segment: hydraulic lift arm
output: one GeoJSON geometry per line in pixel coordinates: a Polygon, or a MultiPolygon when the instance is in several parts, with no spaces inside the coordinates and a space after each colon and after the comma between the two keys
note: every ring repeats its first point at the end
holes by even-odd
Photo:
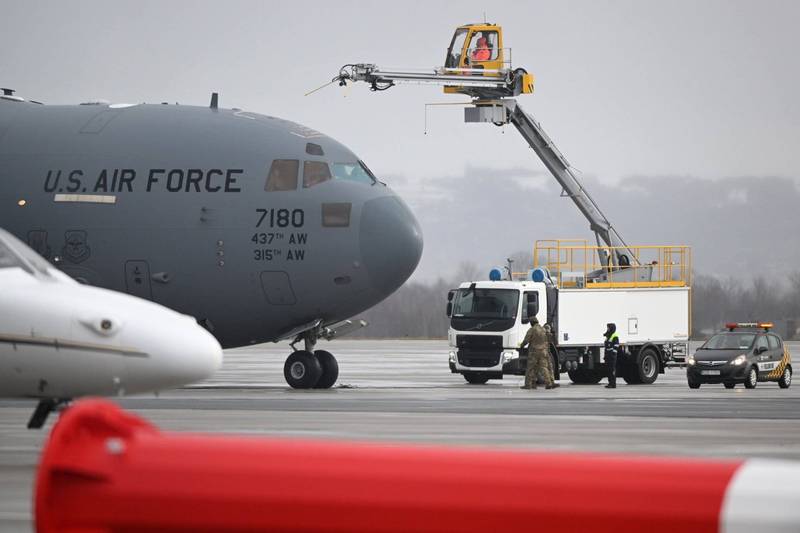
{"type": "Polygon", "coordinates": [[[636,256],[615,229],[590,195],[583,187],[565,158],[535,119],[524,111],[513,97],[533,92],[533,77],[523,69],[500,68],[494,69],[455,67],[444,67],[425,70],[382,70],[376,64],[345,64],[331,83],[337,82],[343,86],[349,81],[362,81],[368,83],[373,91],[382,91],[401,83],[444,85],[446,93],[464,94],[473,98],[472,105],[465,109],[465,122],[489,122],[499,125],[512,123],[562,187],[564,194],[570,198],[588,221],[599,246],[609,247],[608,251],[602,249],[598,252],[601,264],[606,272],[613,267],[626,267],[637,261],[636,256]]]}
{"type": "MultiPolygon", "coordinates": [[[[491,107],[500,107],[502,123],[512,123],[562,187],[565,195],[572,199],[574,203],[590,224],[590,228],[594,232],[599,246],[604,245],[613,248],[615,257],[610,257],[612,265],[627,266],[635,257],[625,242],[578,179],[566,159],[535,119],[523,110],[521,106],[513,99],[503,99],[492,103],[491,107]]],[[[490,108],[489,114],[482,112],[487,106],[479,100],[475,102],[477,111],[466,115],[466,122],[490,122],[498,123],[496,113],[490,112],[498,110],[490,108]]],[[[600,257],[603,266],[608,266],[608,257],[600,257]]]]}

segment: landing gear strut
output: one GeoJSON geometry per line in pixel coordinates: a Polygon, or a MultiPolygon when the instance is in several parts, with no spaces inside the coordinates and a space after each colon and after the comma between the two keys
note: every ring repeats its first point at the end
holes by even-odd
{"type": "Polygon", "coordinates": [[[318,336],[316,330],[312,329],[299,334],[290,345],[293,349],[300,340],[304,341],[304,350],[295,350],[287,359],[284,366],[284,376],[287,382],[292,388],[301,389],[317,388],[322,389],[332,388],[338,377],[338,364],[335,357],[329,352],[324,350],[314,350],[318,336]]]}
{"type": "Polygon", "coordinates": [[[34,412],[29,420],[27,427],[29,429],[41,429],[45,423],[50,413],[69,403],[70,399],[64,399],[48,398],[40,400],[34,412]]]}

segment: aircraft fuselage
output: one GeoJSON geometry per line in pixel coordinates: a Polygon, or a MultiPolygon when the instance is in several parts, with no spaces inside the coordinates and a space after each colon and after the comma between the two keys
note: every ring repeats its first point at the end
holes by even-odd
{"type": "Polygon", "coordinates": [[[49,106],[0,99],[0,224],[62,270],[80,281],[140,296],[196,317],[227,347],[275,340],[316,319],[327,325],[351,317],[384,299],[408,278],[419,261],[422,244],[420,228],[407,206],[386,186],[374,178],[354,154],[335,140],[293,122],[242,111],[171,105],[110,106],[106,105],[49,106]]]}

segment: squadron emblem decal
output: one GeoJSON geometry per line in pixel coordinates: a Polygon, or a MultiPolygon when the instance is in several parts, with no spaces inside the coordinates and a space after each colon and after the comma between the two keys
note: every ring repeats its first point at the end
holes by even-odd
{"type": "Polygon", "coordinates": [[[87,243],[87,235],[86,231],[81,230],[65,231],[65,244],[62,250],[62,255],[71,262],[77,264],[86,260],[91,255],[91,250],[87,243]]]}

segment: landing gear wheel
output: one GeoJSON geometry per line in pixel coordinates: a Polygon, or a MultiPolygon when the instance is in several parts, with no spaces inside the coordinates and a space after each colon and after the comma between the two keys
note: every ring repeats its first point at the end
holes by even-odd
{"type": "Polygon", "coordinates": [[[780,388],[786,389],[790,387],[791,383],[792,376],[792,372],[791,368],[787,366],[778,382],[780,388]]]}
{"type": "Polygon", "coordinates": [[[490,378],[486,375],[481,373],[475,372],[466,372],[462,374],[464,378],[469,384],[481,384],[479,385],[486,384],[490,378]]]}
{"type": "Polygon", "coordinates": [[[736,384],[734,383],[724,383],[724,387],[727,389],[734,389],[736,384]]]}
{"type": "Polygon", "coordinates": [[[688,384],[688,385],[690,389],[699,389],[701,385],[700,383],[696,382],[689,381],[688,384]]]}
{"type": "Polygon", "coordinates": [[[746,389],[755,389],[757,385],[758,375],[756,367],[752,366],[749,370],[746,378],[744,384],[746,389]]]}
{"type": "Polygon", "coordinates": [[[310,352],[303,350],[299,350],[292,353],[287,359],[284,366],[284,376],[287,382],[292,388],[299,389],[304,389],[313,388],[317,383],[322,375],[322,367],[318,359],[310,352]]]}
{"type": "Polygon", "coordinates": [[[313,353],[321,365],[322,374],[314,388],[321,389],[331,388],[335,383],[338,378],[339,369],[337,360],[330,352],[323,350],[317,350],[313,353]]]}

